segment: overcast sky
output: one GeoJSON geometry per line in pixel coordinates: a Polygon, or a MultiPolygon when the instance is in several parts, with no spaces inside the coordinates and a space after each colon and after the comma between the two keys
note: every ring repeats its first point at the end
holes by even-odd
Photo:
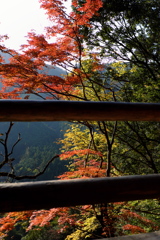
{"type": "MultiPolygon", "coordinates": [[[[40,5],[38,0],[0,0],[0,35],[7,34],[11,38],[5,42],[5,46],[18,50],[20,45],[25,43],[26,39],[25,37],[30,30],[34,29],[38,33],[42,33],[44,28],[44,27],[49,25],[49,20],[48,20],[44,10],[40,9],[40,5]]],[[[67,1],[67,5],[69,8],[70,4],[70,0],[67,1]]]]}

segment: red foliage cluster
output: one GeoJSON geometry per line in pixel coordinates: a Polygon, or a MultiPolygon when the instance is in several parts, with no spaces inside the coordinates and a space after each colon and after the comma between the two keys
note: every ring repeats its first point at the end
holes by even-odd
{"type": "MultiPolygon", "coordinates": [[[[106,175],[106,163],[103,163],[103,166],[100,166],[100,162],[95,159],[91,159],[88,161],[81,159],[77,158],[79,159],[75,159],[73,165],[72,163],[72,168],[73,166],[74,170],[65,172],[65,173],[57,177],[59,178],[64,180],[65,179],[82,178],[86,178],[105,177],[106,175]]],[[[70,158],[75,155],[78,155],[78,157],[84,156],[88,156],[88,154],[90,154],[96,156],[102,157],[103,155],[102,153],[91,149],[83,149],[81,150],[75,150],[66,152],[61,154],[60,157],[63,160],[70,158]]]]}
{"type": "Polygon", "coordinates": [[[2,218],[0,218],[0,234],[1,232],[5,233],[13,229],[15,224],[20,221],[24,221],[29,219],[32,215],[32,211],[24,211],[22,212],[12,212],[8,213],[2,218]]]}
{"type": "Polygon", "coordinates": [[[142,228],[141,227],[129,224],[127,224],[123,226],[123,230],[129,231],[133,234],[140,233],[145,233],[146,231],[142,228]]]}
{"type": "Polygon", "coordinates": [[[83,156],[81,155],[91,154],[99,156],[103,156],[104,155],[100,152],[90,149],[81,149],[83,150],[79,149],[81,150],[76,150],[70,151],[60,154],[60,158],[63,160],[64,160],[73,156],[74,155],[83,156]]]}
{"type": "MultiPolygon", "coordinates": [[[[19,98],[19,93],[26,93],[28,94],[36,92],[36,93],[51,92],[51,98],[55,97],[59,98],[59,94],[62,96],[72,96],[73,86],[82,81],[82,74],[73,74],[72,76],[60,77],[43,74],[41,71],[47,62],[53,66],[61,66],[68,70],[74,67],[75,63],[80,61],[81,57],[85,54],[82,50],[82,43],[83,37],[80,33],[79,28],[83,25],[89,24],[89,20],[93,17],[102,6],[103,4],[101,0],[94,1],[88,0],[83,4],[83,6],[77,9],[79,13],[73,11],[69,14],[67,14],[63,5],[63,1],[57,0],[54,1],[50,0],[40,0],[41,7],[46,10],[49,19],[53,22],[53,26],[47,27],[45,36],[44,34],[37,35],[34,32],[28,33],[28,44],[21,46],[21,54],[17,52],[7,49],[1,45],[0,49],[3,52],[9,53],[11,56],[10,62],[7,64],[4,63],[0,65],[0,71],[3,81],[3,87],[0,91],[0,98],[19,98]]],[[[74,0],[72,5],[77,6],[77,1],[74,0]]],[[[4,35],[0,40],[2,42],[5,37],[4,35]]]]}

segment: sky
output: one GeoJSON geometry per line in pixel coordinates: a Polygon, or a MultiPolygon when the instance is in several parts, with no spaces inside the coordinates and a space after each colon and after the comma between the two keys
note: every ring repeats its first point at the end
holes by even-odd
{"type": "MultiPolygon", "coordinates": [[[[28,35],[26,34],[32,30],[35,30],[37,34],[38,33],[42,33],[44,28],[44,27],[49,25],[49,20],[47,19],[47,15],[45,15],[45,11],[42,9],[40,9],[40,5],[38,0],[0,0],[0,35],[6,34],[8,35],[10,39],[6,41],[5,42],[5,46],[18,50],[21,44],[25,44],[27,39],[27,38],[24,37],[28,35]]],[[[68,0],[66,4],[69,10],[70,4],[70,0],[68,0]]]]}

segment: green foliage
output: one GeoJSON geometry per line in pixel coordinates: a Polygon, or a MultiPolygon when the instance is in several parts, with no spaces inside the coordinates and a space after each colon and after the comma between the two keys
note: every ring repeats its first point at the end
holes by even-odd
{"type": "Polygon", "coordinates": [[[21,238],[21,240],[56,240],[54,239],[59,240],[63,240],[64,238],[63,234],[57,233],[55,229],[53,228],[55,227],[50,228],[52,227],[44,227],[38,230],[30,230],[26,235],[21,238]]]}
{"type": "MultiPolygon", "coordinates": [[[[52,144],[42,147],[28,147],[25,152],[20,161],[16,166],[16,171],[17,175],[31,175],[36,174],[43,169],[48,161],[59,152],[59,148],[55,146],[56,145],[52,143],[52,144]]],[[[55,159],[48,167],[44,174],[38,177],[36,180],[53,180],[57,178],[57,176],[61,174],[67,170],[68,169],[64,166],[68,163],[67,162],[63,162],[57,159],[55,159]]]]}
{"type": "Polygon", "coordinates": [[[157,30],[159,23],[160,1],[148,0],[141,1],[137,0],[129,1],[111,1],[105,0],[103,2],[104,6],[99,11],[99,15],[93,17],[91,21],[92,28],[82,27],[82,33],[86,36],[85,41],[87,48],[97,49],[102,58],[110,59],[111,62],[119,61],[126,62],[131,69],[136,67],[136,72],[135,72],[129,76],[125,75],[126,85],[124,87],[125,91],[123,96],[125,97],[124,101],[134,101],[155,102],[159,102],[159,83],[160,73],[159,69],[160,59],[159,49],[160,43],[160,34],[157,30]]]}
{"type": "Polygon", "coordinates": [[[160,144],[158,135],[157,128],[159,128],[159,123],[155,122],[119,122],[116,134],[116,142],[117,144],[114,153],[113,161],[114,165],[118,168],[121,173],[126,174],[136,174],[148,174],[157,173],[160,171],[159,164],[159,160],[157,157],[160,149],[158,144],[160,144]]]}
{"type": "Polygon", "coordinates": [[[8,240],[12,239],[15,240],[21,240],[22,238],[26,233],[24,226],[23,228],[23,223],[21,224],[16,224],[15,228],[13,230],[9,231],[6,237],[4,237],[4,240],[8,240]]]}

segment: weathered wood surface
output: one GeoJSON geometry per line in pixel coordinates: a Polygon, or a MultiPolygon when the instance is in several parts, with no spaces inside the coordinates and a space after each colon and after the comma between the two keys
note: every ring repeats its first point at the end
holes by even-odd
{"type": "Polygon", "coordinates": [[[39,182],[17,183],[8,183],[0,184],[0,212],[18,211],[38,209],[47,209],[56,207],[60,207],[81,205],[94,204],[108,202],[113,202],[133,200],[144,199],[156,198],[160,198],[160,174],[152,174],[154,175],[138,176],[129,176],[121,177],[89,179],[66,180],[44,181],[39,182]]]}
{"type": "Polygon", "coordinates": [[[58,121],[81,120],[95,120],[99,121],[101,120],[116,121],[114,120],[123,121],[160,121],[160,104],[152,103],[131,103],[109,102],[93,102],[71,101],[41,101],[19,100],[0,100],[0,121],[58,121]]]}
{"type": "MultiPolygon", "coordinates": [[[[159,240],[160,238],[160,231],[155,231],[157,232],[142,234],[136,234],[128,236],[124,236],[111,238],[104,238],[100,240],[124,240],[122,239],[127,240],[159,240]]],[[[95,239],[93,240],[97,240],[99,239],[95,239]]]]}

